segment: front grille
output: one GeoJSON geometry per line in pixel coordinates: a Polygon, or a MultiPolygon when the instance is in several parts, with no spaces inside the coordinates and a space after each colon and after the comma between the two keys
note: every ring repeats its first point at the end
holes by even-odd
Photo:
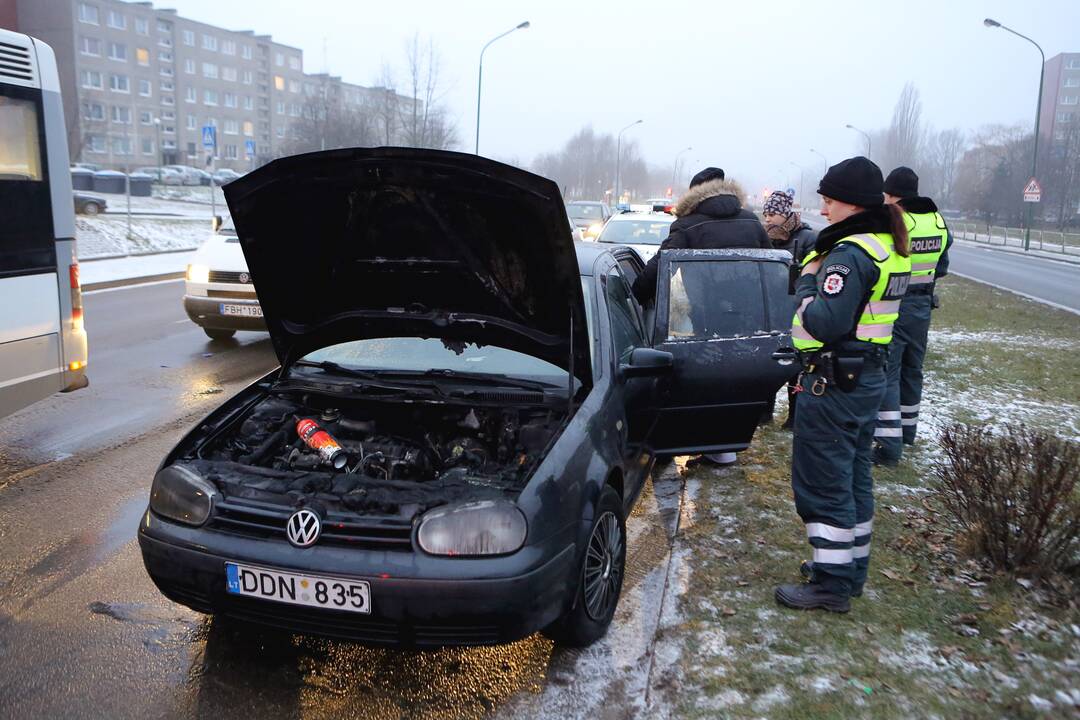
{"type": "Polygon", "coordinates": [[[249,273],[241,272],[214,270],[209,271],[209,283],[216,283],[250,284],[252,281],[249,273]],[[241,274],[246,278],[246,280],[241,280],[241,274]]]}
{"type": "Polygon", "coordinates": [[[252,300],[257,300],[257,295],[253,292],[238,291],[218,290],[207,290],[207,297],[227,299],[252,300]]]}
{"type": "Polygon", "coordinates": [[[30,58],[30,48],[0,41],[0,77],[9,78],[20,82],[18,84],[35,83],[34,68],[30,58]]]}
{"type": "MultiPolygon", "coordinates": [[[[357,521],[355,517],[347,517],[332,513],[323,520],[323,530],[317,544],[329,544],[381,550],[412,551],[412,525],[393,521],[381,521],[377,520],[357,521]]],[[[210,524],[215,529],[242,535],[286,541],[285,528],[288,518],[295,512],[295,508],[239,498],[216,502],[210,524]]]]}

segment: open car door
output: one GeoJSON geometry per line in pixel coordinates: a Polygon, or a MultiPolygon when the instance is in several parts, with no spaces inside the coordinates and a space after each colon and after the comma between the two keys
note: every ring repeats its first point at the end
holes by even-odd
{"type": "Polygon", "coordinates": [[[790,255],[785,251],[745,249],[705,250],[665,250],[660,254],[652,346],[674,355],[674,367],[667,396],[661,399],[660,413],[649,444],[664,455],[745,450],[763,414],[781,386],[798,371],[796,354],[791,346],[790,329],[795,300],[788,293],[790,255]]]}

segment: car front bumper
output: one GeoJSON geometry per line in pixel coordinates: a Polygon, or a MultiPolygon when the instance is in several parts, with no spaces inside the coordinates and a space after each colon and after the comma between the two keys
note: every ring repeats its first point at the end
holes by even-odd
{"type": "Polygon", "coordinates": [[[189,318],[196,324],[204,328],[217,329],[265,331],[266,325],[263,317],[234,316],[222,314],[220,307],[224,304],[259,307],[259,302],[255,300],[214,298],[194,295],[185,295],[183,299],[183,306],[189,318]]]}
{"type": "Polygon", "coordinates": [[[145,567],[154,583],[167,598],[201,612],[219,614],[288,631],[357,641],[370,644],[406,646],[486,645],[515,641],[547,626],[563,614],[576,586],[576,554],[572,545],[550,554],[529,546],[510,556],[484,559],[435,558],[418,552],[389,552],[329,545],[298,549],[286,543],[179,526],[146,511],[140,523],[138,536],[145,567]],[[307,607],[226,593],[226,561],[263,566],[272,569],[320,574],[366,581],[370,584],[371,615],[307,607]],[[459,577],[452,577],[456,565],[459,577]]]}

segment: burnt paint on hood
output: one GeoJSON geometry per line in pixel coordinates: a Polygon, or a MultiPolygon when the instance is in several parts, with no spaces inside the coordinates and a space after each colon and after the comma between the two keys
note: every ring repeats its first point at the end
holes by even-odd
{"type": "Polygon", "coordinates": [[[319,152],[279,159],[226,185],[224,191],[278,358],[284,366],[318,348],[356,339],[399,336],[432,337],[500,346],[530,354],[569,369],[586,385],[591,385],[588,337],[575,250],[558,186],[545,178],[481,157],[453,152],[399,148],[359,148],[319,152]]]}

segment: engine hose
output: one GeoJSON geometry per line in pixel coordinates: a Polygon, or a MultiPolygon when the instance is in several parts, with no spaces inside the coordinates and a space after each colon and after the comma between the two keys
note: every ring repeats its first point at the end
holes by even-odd
{"type": "Polygon", "coordinates": [[[284,443],[287,435],[287,429],[280,429],[273,433],[252,452],[239,458],[239,462],[246,464],[260,464],[272,450],[284,443]]]}

